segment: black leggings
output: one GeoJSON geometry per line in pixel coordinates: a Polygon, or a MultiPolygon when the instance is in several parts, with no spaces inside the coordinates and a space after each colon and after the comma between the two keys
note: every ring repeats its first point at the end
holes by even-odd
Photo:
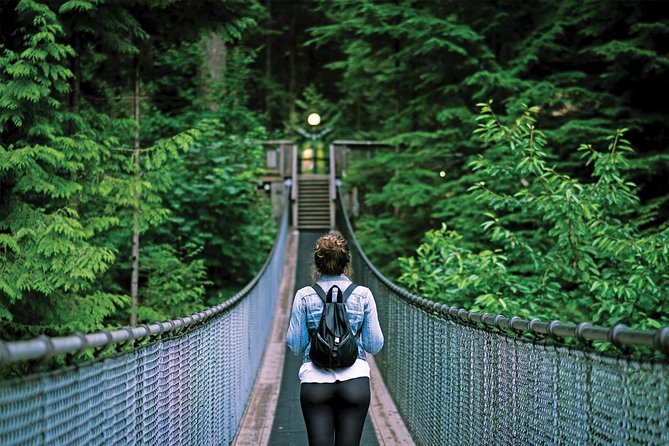
{"type": "Polygon", "coordinates": [[[370,401],[370,393],[369,378],[363,377],[332,383],[301,383],[300,403],[306,426],[310,446],[358,446],[361,436],[370,401]]]}

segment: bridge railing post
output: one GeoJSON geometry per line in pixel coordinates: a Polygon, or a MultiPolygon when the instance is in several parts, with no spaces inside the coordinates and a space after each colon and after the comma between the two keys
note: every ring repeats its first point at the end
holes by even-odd
{"type": "Polygon", "coordinates": [[[298,170],[298,145],[293,143],[292,150],[292,175],[291,196],[292,218],[292,223],[295,228],[297,227],[298,219],[298,206],[297,202],[298,196],[298,177],[299,179],[298,170]]]}
{"type": "Polygon", "coordinates": [[[330,227],[332,231],[336,226],[336,200],[337,196],[336,187],[336,176],[335,147],[333,143],[329,147],[329,162],[330,166],[329,179],[329,196],[330,200],[329,204],[330,208],[330,227]]]}

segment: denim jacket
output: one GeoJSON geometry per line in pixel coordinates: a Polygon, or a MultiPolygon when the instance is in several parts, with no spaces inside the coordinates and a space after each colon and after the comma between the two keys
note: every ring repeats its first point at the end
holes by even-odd
{"type": "MultiPolygon", "coordinates": [[[[375,354],[382,349],[384,338],[379,323],[375,301],[371,292],[368,288],[359,285],[345,302],[351,328],[354,333],[358,333],[357,342],[359,359],[366,359],[365,351],[375,354]]],[[[295,296],[292,309],[289,328],[286,337],[287,346],[297,355],[303,353],[303,363],[311,361],[309,357],[310,343],[309,333],[317,329],[323,309],[324,303],[311,286],[299,289],[295,296]]],[[[322,276],[317,283],[327,292],[331,286],[336,285],[343,291],[348,287],[351,282],[344,274],[337,276],[322,276]]]]}

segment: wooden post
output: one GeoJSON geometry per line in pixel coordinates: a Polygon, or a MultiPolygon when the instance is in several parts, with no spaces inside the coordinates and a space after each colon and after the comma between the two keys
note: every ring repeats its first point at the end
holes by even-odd
{"type": "Polygon", "coordinates": [[[298,222],[298,202],[297,204],[298,196],[298,168],[297,164],[298,156],[298,145],[293,143],[292,158],[292,177],[291,196],[292,208],[293,224],[294,228],[297,228],[298,222]]]}
{"type": "Polygon", "coordinates": [[[336,185],[336,171],[335,152],[335,148],[334,144],[330,144],[329,149],[330,161],[329,159],[330,167],[329,183],[330,191],[330,229],[334,230],[336,225],[336,221],[335,214],[336,210],[335,201],[337,196],[336,185]]]}

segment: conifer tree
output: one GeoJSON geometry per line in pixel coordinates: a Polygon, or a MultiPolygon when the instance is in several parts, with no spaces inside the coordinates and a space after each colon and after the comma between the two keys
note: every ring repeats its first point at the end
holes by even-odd
{"type": "Polygon", "coordinates": [[[67,64],[68,58],[74,55],[72,48],[63,42],[63,29],[55,12],[46,4],[30,1],[16,3],[15,11],[18,31],[13,38],[5,39],[0,60],[0,74],[4,88],[0,92],[0,134],[3,142],[0,148],[0,182],[3,197],[0,212],[0,315],[3,320],[27,323],[35,314],[45,316],[45,325],[71,326],[79,329],[97,327],[105,317],[124,304],[123,296],[94,289],[92,284],[116,259],[114,250],[96,241],[96,235],[117,223],[114,216],[86,212],[77,205],[97,192],[89,186],[87,172],[97,171],[96,165],[107,154],[107,148],[91,138],[85,130],[67,134],[65,123],[72,117],[63,106],[72,74],[67,64]]]}
{"type": "Polygon", "coordinates": [[[218,2],[215,8],[208,4],[195,7],[188,2],[153,2],[39,1],[24,0],[2,4],[3,27],[0,31],[0,141],[0,317],[3,327],[3,338],[93,330],[108,324],[127,324],[128,292],[132,228],[146,235],[147,266],[139,269],[138,294],[147,300],[138,304],[141,319],[163,314],[150,289],[173,290],[172,303],[182,302],[174,311],[202,308],[206,278],[199,248],[176,249],[151,232],[169,216],[165,197],[173,185],[170,165],[202,135],[193,128],[199,120],[194,113],[176,125],[161,129],[148,119],[146,132],[134,133],[137,128],[130,102],[140,96],[133,93],[133,67],[141,46],[147,69],[142,80],[146,87],[138,104],[141,110],[156,111],[150,103],[154,88],[150,62],[161,45],[172,45],[198,41],[201,32],[220,25],[223,35],[239,37],[240,31],[254,22],[248,16],[255,6],[252,2],[218,2]],[[175,274],[181,264],[184,274],[175,274]]]}

